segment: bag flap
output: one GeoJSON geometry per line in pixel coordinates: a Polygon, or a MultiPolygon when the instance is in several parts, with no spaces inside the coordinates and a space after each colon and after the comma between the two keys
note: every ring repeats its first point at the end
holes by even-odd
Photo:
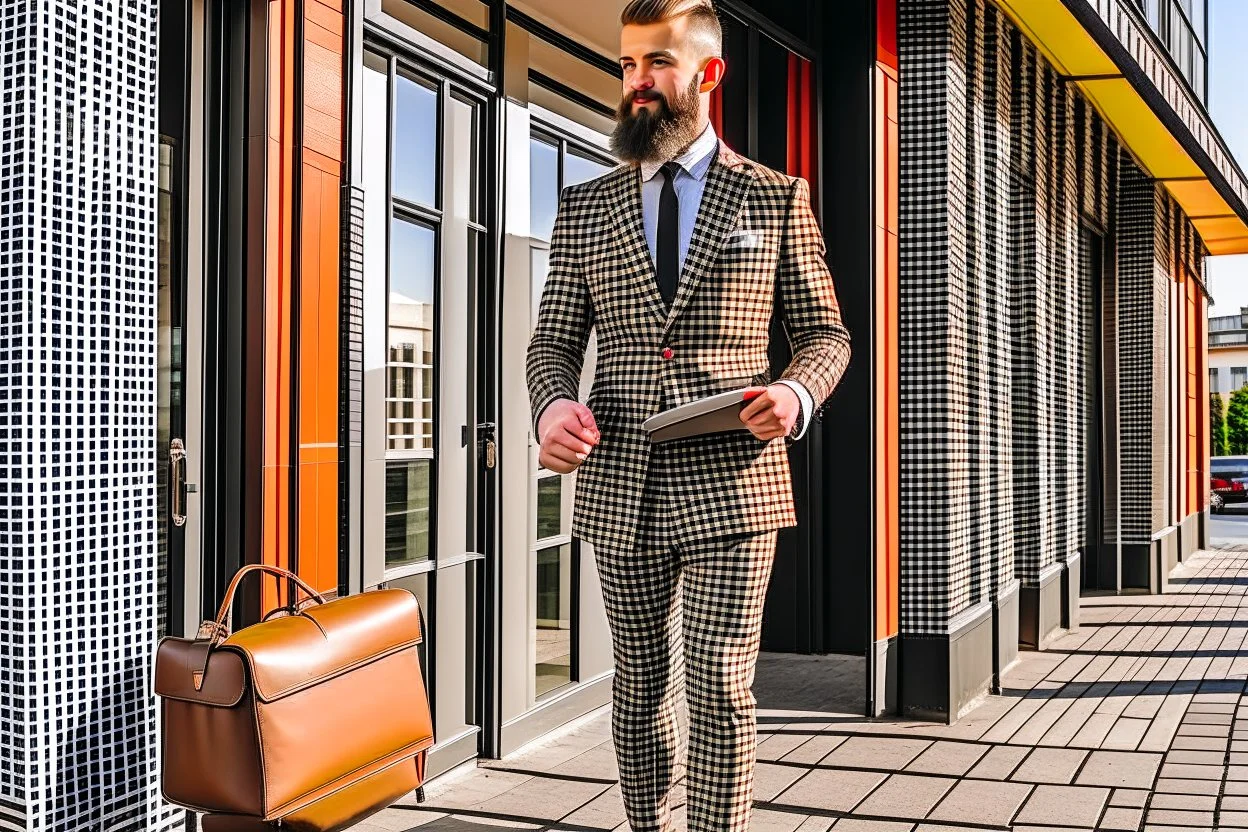
{"type": "Polygon", "coordinates": [[[245,687],[245,669],[240,656],[232,652],[214,651],[209,658],[205,669],[204,660],[209,642],[180,638],[168,637],[161,640],[156,653],[154,691],[157,696],[218,707],[233,707],[241,701],[245,687]],[[201,685],[197,691],[195,675],[204,670],[201,685]]]}
{"type": "Polygon", "coordinates": [[[406,590],[390,589],[363,593],[305,607],[299,614],[275,618],[238,630],[222,646],[238,651],[249,663],[257,696],[267,703],[393,652],[413,646],[421,641],[419,605],[414,595],[406,590]]]}

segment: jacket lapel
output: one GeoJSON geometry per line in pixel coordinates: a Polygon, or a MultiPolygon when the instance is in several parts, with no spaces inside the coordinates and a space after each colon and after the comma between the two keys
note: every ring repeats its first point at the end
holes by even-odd
{"type": "MultiPolygon", "coordinates": [[[[718,155],[708,170],[701,204],[686,257],[677,293],[670,310],[665,316],[665,335],[690,301],[699,283],[716,261],[727,234],[735,227],[744,208],[754,177],[745,161],[721,142],[718,155]]],[[[640,210],[637,222],[640,228],[640,210]]]]}
{"type": "Polygon", "coordinates": [[[618,232],[615,236],[621,255],[620,267],[627,280],[632,281],[636,294],[661,323],[668,317],[658,288],[655,267],[646,242],[642,212],[640,170],[634,166],[625,166],[617,169],[607,182],[605,194],[610,212],[618,232]]]}

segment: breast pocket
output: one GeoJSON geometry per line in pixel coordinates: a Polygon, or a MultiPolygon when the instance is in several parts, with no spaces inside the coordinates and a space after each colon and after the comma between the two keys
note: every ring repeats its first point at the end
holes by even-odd
{"type": "Polygon", "coordinates": [[[778,258],[779,239],[777,233],[748,229],[737,229],[729,233],[722,245],[719,260],[720,269],[751,272],[758,271],[774,271],[778,258]]]}

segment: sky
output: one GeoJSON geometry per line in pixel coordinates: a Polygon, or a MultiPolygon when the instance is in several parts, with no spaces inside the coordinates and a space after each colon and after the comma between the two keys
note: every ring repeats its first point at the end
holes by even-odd
{"type": "MultiPolygon", "coordinates": [[[[1243,105],[1243,79],[1248,69],[1248,0],[1209,0],[1209,113],[1242,169],[1248,170],[1248,108],[1243,105]]],[[[1248,306],[1248,254],[1208,258],[1208,271],[1214,303],[1210,310],[1211,315],[1237,314],[1241,306],[1248,306]]]]}

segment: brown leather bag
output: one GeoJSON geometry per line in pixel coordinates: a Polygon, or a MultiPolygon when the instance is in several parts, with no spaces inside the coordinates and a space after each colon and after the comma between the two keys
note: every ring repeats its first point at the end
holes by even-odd
{"type": "Polygon", "coordinates": [[[229,587],[216,620],[205,622],[195,639],[165,637],[157,649],[154,688],[162,704],[163,794],[168,801],[207,815],[204,830],[271,828],[272,821],[298,832],[331,832],[353,824],[423,784],[425,751],[433,744],[432,722],[417,653],[422,636],[417,598],[403,589],[373,591],[328,602],[292,573],[273,567],[253,564],[238,571],[229,587]],[[251,571],[265,571],[290,581],[292,605],[281,614],[230,634],[231,606],[240,580],[251,571]],[[295,586],[308,596],[295,604],[295,586]]]}

